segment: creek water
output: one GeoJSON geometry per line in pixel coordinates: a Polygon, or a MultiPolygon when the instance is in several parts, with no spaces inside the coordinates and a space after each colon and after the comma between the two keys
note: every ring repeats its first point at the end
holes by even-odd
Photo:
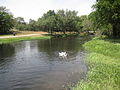
{"type": "Polygon", "coordinates": [[[87,65],[86,65],[84,60],[85,58],[85,52],[83,47],[82,46],[87,40],[88,42],[88,38],[68,37],[66,38],[53,38],[45,40],[38,40],[24,41],[16,42],[8,44],[1,44],[0,47],[0,90],[64,90],[68,89],[69,86],[72,85],[85,77],[85,73],[87,72],[87,65]],[[67,57],[64,58],[60,57],[59,56],[59,52],[61,52],[63,51],[67,53],[67,57]]]}

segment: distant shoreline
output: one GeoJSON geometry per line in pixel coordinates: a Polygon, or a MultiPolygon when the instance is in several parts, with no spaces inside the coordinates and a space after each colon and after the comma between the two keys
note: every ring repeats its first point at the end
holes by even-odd
{"type": "Polygon", "coordinates": [[[51,37],[52,36],[47,36],[40,34],[25,34],[27,35],[22,35],[10,36],[11,35],[5,36],[0,36],[0,44],[9,43],[19,41],[27,40],[31,40],[44,39],[50,39],[51,37]]]}

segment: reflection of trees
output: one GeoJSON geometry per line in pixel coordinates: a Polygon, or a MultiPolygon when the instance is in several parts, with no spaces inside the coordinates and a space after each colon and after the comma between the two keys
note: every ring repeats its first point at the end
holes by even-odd
{"type": "MultiPolygon", "coordinates": [[[[77,53],[78,51],[83,49],[82,46],[82,44],[80,44],[80,40],[76,38],[68,37],[70,38],[54,38],[47,40],[40,40],[38,41],[38,45],[39,51],[45,52],[49,55],[53,55],[54,52],[58,52],[63,51],[77,53]]],[[[83,42],[82,39],[81,41],[83,42]]]]}
{"type": "Polygon", "coordinates": [[[0,58],[2,58],[9,57],[13,55],[15,51],[15,47],[11,44],[0,44],[0,58]]]}

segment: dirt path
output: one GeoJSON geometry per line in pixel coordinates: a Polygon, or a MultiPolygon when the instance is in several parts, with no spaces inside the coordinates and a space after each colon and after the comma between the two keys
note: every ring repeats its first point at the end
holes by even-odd
{"type": "Polygon", "coordinates": [[[8,36],[0,36],[0,39],[9,38],[14,38],[19,37],[23,37],[36,36],[42,36],[42,34],[28,34],[24,35],[20,35],[12,36],[14,35],[8,36]]]}
{"type": "Polygon", "coordinates": [[[28,31],[21,31],[20,33],[15,35],[15,36],[12,35],[0,36],[0,39],[9,38],[24,37],[35,36],[41,36],[45,34],[49,34],[46,32],[41,32],[43,31],[38,32],[28,31]]]}

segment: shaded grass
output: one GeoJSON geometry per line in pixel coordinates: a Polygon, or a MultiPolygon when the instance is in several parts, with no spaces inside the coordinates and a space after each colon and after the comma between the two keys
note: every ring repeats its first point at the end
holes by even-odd
{"type": "Polygon", "coordinates": [[[19,41],[27,40],[31,40],[44,39],[50,39],[52,37],[48,36],[31,36],[27,37],[20,37],[12,38],[0,39],[0,44],[7,43],[9,43],[19,41]]]}
{"type": "Polygon", "coordinates": [[[87,60],[86,60],[89,66],[89,70],[87,74],[87,78],[84,80],[80,82],[76,85],[77,86],[71,89],[76,90],[120,90],[120,44],[116,43],[116,44],[114,43],[102,40],[98,40],[94,39],[84,44],[85,49],[88,50],[89,53],[87,57],[87,60]]]}

